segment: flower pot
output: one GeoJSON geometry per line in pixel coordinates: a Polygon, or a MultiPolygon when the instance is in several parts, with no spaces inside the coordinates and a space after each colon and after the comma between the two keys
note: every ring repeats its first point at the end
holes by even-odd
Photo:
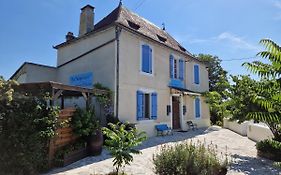
{"type": "Polygon", "coordinates": [[[103,141],[103,135],[101,130],[97,130],[92,134],[94,135],[88,136],[87,141],[87,146],[88,154],[92,156],[100,155],[102,151],[103,141]]]}

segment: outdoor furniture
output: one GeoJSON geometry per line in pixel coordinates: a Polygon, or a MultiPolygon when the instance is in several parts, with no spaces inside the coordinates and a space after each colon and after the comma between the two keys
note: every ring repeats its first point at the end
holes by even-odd
{"type": "Polygon", "coordinates": [[[197,126],[197,124],[192,122],[193,121],[187,121],[187,124],[189,128],[190,129],[188,130],[193,129],[191,130],[198,129],[197,126]]]}
{"type": "Polygon", "coordinates": [[[171,128],[166,125],[168,124],[158,124],[160,125],[155,125],[155,127],[157,131],[157,136],[162,135],[162,136],[170,134],[173,135],[172,130],[171,128]]]}

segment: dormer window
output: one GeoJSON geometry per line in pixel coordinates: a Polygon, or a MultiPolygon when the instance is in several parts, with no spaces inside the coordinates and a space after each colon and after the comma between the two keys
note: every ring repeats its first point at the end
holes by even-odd
{"type": "Polygon", "coordinates": [[[181,51],[186,52],[186,49],[179,45],[178,45],[181,51]]]}
{"type": "Polygon", "coordinates": [[[127,20],[129,26],[134,29],[137,30],[141,27],[137,24],[131,21],[127,20]]]}
{"type": "Polygon", "coordinates": [[[157,34],[158,39],[163,42],[166,42],[167,40],[167,39],[157,34]]]}

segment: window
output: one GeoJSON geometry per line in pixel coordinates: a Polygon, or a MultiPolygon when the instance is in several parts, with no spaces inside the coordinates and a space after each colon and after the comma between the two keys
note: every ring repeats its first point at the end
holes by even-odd
{"type": "Polygon", "coordinates": [[[181,51],[186,52],[186,49],[183,47],[179,45],[178,45],[181,51]]]}
{"type": "Polygon", "coordinates": [[[141,27],[137,24],[131,21],[127,20],[129,26],[134,29],[137,30],[141,27]]]}
{"type": "Polygon", "coordinates": [[[150,120],[148,119],[156,120],[157,118],[157,93],[146,93],[141,91],[137,91],[137,120],[150,120]]]}
{"type": "Polygon", "coordinates": [[[174,78],[177,79],[177,61],[178,60],[174,59],[174,78]]]}
{"type": "Polygon", "coordinates": [[[142,52],[141,64],[141,68],[142,72],[150,74],[152,74],[152,50],[150,46],[148,45],[142,45],[142,50],[141,54],[142,52]]]}
{"type": "Polygon", "coordinates": [[[196,84],[200,84],[200,77],[199,79],[200,76],[199,65],[194,65],[194,83],[196,84]]]}
{"type": "Polygon", "coordinates": [[[182,81],[184,80],[184,76],[185,72],[184,68],[185,66],[185,61],[182,59],[176,60],[178,59],[174,59],[173,55],[170,55],[170,78],[173,79],[180,79],[182,81]]]}
{"type": "Polygon", "coordinates": [[[180,59],[179,62],[179,78],[180,80],[184,80],[184,71],[185,73],[184,68],[184,63],[185,63],[183,59],[180,59]]]}
{"type": "Polygon", "coordinates": [[[173,79],[174,77],[174,59],[173,55],[170,55],[170,78],[173,79]]]}
{"type": "Polygon", "coordinates": [[[197,97],[195,99],[195,118],[200,118],[201,116],[201,106],[200,99],[201,98],[197,97]]]}
{"type": "Polygon", "coordinates": [[[144,106],[144,118],[146,119],[150,119],[150,94],[144,94],[144,103],[145,101],[144,106]]]}
{"type": "Polygon", "coordinates": [[[163,42],[166,42],[167,40],[167,39],[157,34],[158,39],[163,42]]]}

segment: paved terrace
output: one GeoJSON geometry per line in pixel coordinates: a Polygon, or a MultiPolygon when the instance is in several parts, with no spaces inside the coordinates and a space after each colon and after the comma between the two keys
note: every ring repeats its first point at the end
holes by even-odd
{"type": "MultiPolygon", "coordinates": [[[[221,129],[212,127],[208,129],[200,129],[196,131],[182,132],[175,132],[173,136],[157,137],[150,138],[139,147],[143,154],[134,156],[134,161],[131,165],[126,167],[126,172],[135,175],[153,175],[153,169],[152,156],[159,148],[160,144],[172,144],[191,139],[205,141],[208,143],[213,143],[217,145],[219,152],[225,152],[227,146],[227,153],[231,154],[232,158],[232,163],[228,173],[230,175],[241,175],[245,174],[250,175],[275,175],[281,174],[281,171],[278,170],[272,167],[272,161],[267,160],[256,157],[256,152],[255,143],[247,138],[239,135],[227,129],[221,129]]],[[[101,155],[96,157],[89,157],[72,164],[66,167],[52,170],[49,174],[70,175],[81,175],[102,174],[108,173],[113,170],[112,163],[112,159],[105,149],[101,155]]]]}

